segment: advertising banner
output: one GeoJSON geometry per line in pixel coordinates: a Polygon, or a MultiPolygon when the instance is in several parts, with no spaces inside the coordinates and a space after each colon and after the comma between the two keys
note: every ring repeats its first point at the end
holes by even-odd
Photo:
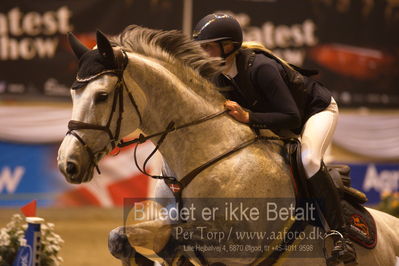
{"type": "MultiPolygon", "coordinates": [[[[95,173],[91,182],[79,185],[72,185],[67,182],[58,169],[56,160],[59,144],[19,144],[0,142],[0,207],[17,207],[22,206],[34,199],[38,201],[38,206],[85,206],[89,205],[106,207],[117,206],[122,206],[125,197],[147,197],[151,190],[151,178],[142,174],[134,165],[132,148],[123,149],[117,156],[106,156],[99,164],[102,174],[95,173]]],[[[140,165],[155,146],[149,143],[145,143],[139,147],[138,161],[140,165]]],[[[146,168],[150,173],[161,168],[161,161],[160,157],[155,156],[146,168]]]]}
{"type": "MultiPolygon", "coordinates": [[[[99,176],[96,172],[91,182],[77,186],[68,184],[57,168],[56,160],[59,144],[19,144],[0,142],[0,206],[22,206],[33,199],[37,199],[40,206],[80,206],[84,205],[105,206],[122,206],[124,198],[147,197],[152,190],[150,178],[140,173],[133,163],[133,152],[131,148],[122,150],[117,156],[108,156],[101,161],[99,166],[103,174],[99,176]]],[[[370,164],[349,164],[351,170],[352,186],[364,192],[368,198],[368,205],[374,205],[380,202],[382,194],[399,192],[399,164],[370,164]]],[[[155,147],[149,142],[140,146],[138,157],[139,165],[155,147]]],[[[152,171],[156,174],[161,168],[162,161],[160,155],[151,160],[147,170],[152,171]]]]}
{"type": "Polygon", "coordinates": [[[385,193],[387,194],[398,193],[399,191],[399,164],[378,164],[371,163],[367,164],[350,164],[351,170],[352,186],[364,192],[367,196],[369,205],[377,204],[381,200],[381,196],[385,193]]]}
{"type": "Polygon", "coordinates": [[[333,93],[340,106],[347,107],[356,107],[361,106],[383,108],[397,108],[399,104],[399,6],[398,1],[383,0],[379,1],[322,1],[306,0],[302,1],[292,0],[261,1],[245,0],[222,0],[218,1],[194,1],[194,8],[193,21],[194,25],[204,16],[211,13],[221,11],[235,16],[243,27],[244,33],[244,40],[261,42],[268,48],[289,62],[296,65],[319,70],[321,74],[315,78],[324,83],[333,93]]]}
{"type": "MultiPolygon", "coordinates": [[[[399,24],[399,3],[390,0],[372,1],[343,1],[283,0],[269,1],[233,0],[205,1],[193,0],[193,24],[207,14],[218,11],[232,13],[242,24],[246,40],[259,41],[292,64],[321,70],[318,78],[333,92],[341,107],[356,107],[361,106],[383,108],[397,108],[399,104],[399,35],[397,31],[399,24]]],[[[182,29],[183,0],[108,1],[104,0],[72,1],[16,1],[4,0],[0,8],[0,100],[69,100],[69,87],[76,72],[76,62],[69,50],[64,34],[72,30],[89,48],[95,45],[94,31],[99,29],[108,34],[116,34],[122,31],[127,25],[136,24],[159,29],[182,29]]]]}
{"type": "Polygon", "coordinates": [[[148,0],[138,1],[126,1],[122,0],[110,1],[106,0],[68,1],[64,0],[56,1],[47,0],[33,1],[23,1],[3,0],[0,9],[0,100],[56,100],[69,101],[69,89],[77,69],[77,62],[70,50],[65,34],[71,31],[90,48],[95,45],[95,32],[97,28],[107,34],[118,34],[129,24],[136,24],[153,28],[164,29],[181,29],[182,0],[174,0],[152,1],[148,0]]]}

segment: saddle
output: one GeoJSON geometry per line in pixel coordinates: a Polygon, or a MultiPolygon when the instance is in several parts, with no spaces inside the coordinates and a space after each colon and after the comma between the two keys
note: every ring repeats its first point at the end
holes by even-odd
{"type": "MultiPolygon", "coordinates": [[[[374,248],[376,246],[377,238],[377,233],[375,221],[371,215],[362,205],[367,202],[367,198],[364,193],[352,187],[351,186],[350,167],[346,165],[326,165],[328,171],[335,185],[335,189],[339,192],[340,198],[340,203],[342,208],[343,218],[345,222],[345,232],[351,240],[364,247],[370,249],[374,248]]],[[[304,200],[311,199],[311,193],[307,183],[307,179],[301,159],[301,146],[299,140],[293,139],[286,143],[287,158],[292,170],[292,176],[295,187],[296,200],[299,202],[304,200]]],[[[321,224],[319,223],[311,225],[321,226],[321,224]]]]}

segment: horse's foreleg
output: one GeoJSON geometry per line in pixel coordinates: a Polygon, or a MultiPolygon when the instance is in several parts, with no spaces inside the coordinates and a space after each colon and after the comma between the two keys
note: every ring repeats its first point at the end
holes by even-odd
{"type": "Polygon", "coordinates": [[[157,220],[148,221],[140,223],[134,225],[130,225],[125,227],[125,233],[129,243],[135,250],[149,259],[163,263],[163,259],[156,254],[165,247],[169,240],[171,232],[170,226],[163,221],[155,219],[157,220]]]}
{"type": "Polygon", "coordinates": [[[124,233],[124,228],[121,226],[114,229],[109,233],[108,242],[108,248],[111,254],[115,257],[122,260],[128,258],[134,257],[135,253],[135,250],[131,247],[125,234],[124,233]]]}
{"type": "Polygon", "coordinates": [[[155,263],[136,252],[134,248],[131,246],[125,233],[124,227],[121,226],[114,229],[109,233],[108,243],[108,247],[111,254],[122,262],[122,266],[151,266],[155,263]]]}

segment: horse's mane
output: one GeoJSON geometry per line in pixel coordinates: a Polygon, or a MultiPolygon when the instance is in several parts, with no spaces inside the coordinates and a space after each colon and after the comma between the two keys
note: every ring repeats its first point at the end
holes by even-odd
{"type": "Polygon", "coordinates": [[[176,63],[176,58],[185,65],[190,67],[208,80],[212,80],[216,76],[221,73],[222,67],[222,61],[219,59],[209,57],[203,50],[200,45],[181,32],[176,30],[164,31],[146,28],[135,25],[127,26],[120,35],[111,38],[111,42],[115,43],[128,51],[134,52],[158,59],[165,62],[176,63]]]}
{"type": "Polygon", "coordinates": [[[127,51],[137,53],[152,58],[169,65],[168,69],[178,75],[187,84],[189,88],[208,102],[220,105],[226,100],[218,91],[218,90],[212,82],[222,71],[223,63],[222,59],[209,57],[199,44],[177,30],[163,31],[146,28],[135,25],[129,25],[120,35],[110,38],[111,42],[127,51]]]}

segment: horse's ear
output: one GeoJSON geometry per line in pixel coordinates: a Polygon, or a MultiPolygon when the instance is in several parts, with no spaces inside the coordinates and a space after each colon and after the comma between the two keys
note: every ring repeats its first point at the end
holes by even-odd
{"type": "Polygon", "coordinates": [[[74,34],[70,32],[68,32],[67,35],[69,43],[74,53],[79,60],[83,54],[90,50],[84,44],[80,42],[74,34]]]}
{"type": "Polygon", "coordinates": [[[97,30],[96,34],[97,44],[98,49],[101,55],[110,63],[114,64],[115,60],[114,54],[113,51],[111,44],[105,35],[101,31],[97,30]]]}

